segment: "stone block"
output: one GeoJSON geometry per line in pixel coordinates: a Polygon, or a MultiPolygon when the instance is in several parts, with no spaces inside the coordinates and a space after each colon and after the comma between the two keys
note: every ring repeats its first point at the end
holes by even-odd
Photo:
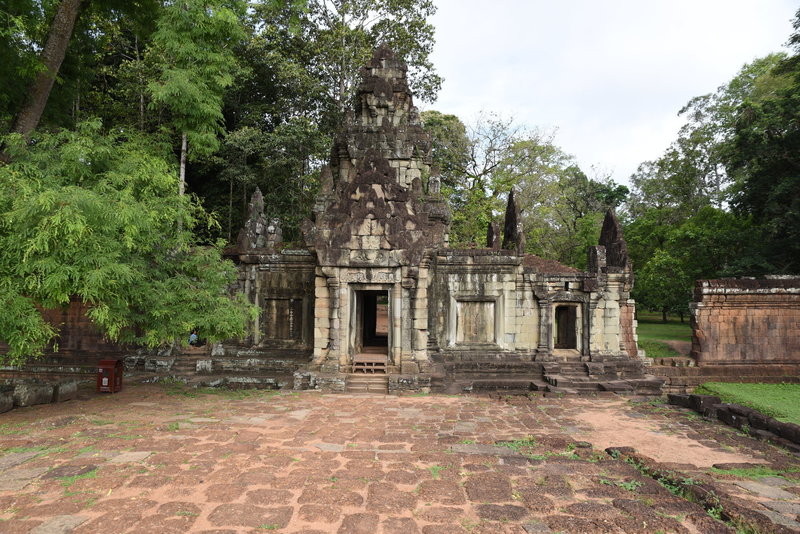
{"type": "Polygon", "coordinates": [[[13,396],[14,406],[24,407],[39,404],[50,403],[53,399],[53,385],[40,383],[27,382],[15,384],[13,396]]]}
{"type": "Polygon", "coordinates": [[[779,435],[784,438],[797,444],[800,444],[800,425],[792,423],[782,423],[779,427],[779,435]]]}
{"type": "Polygon", "coordinates": [[[53,402],[63,402],[69,400],[73,400],[77,398],[77,381],[66,381],[55,384],[53,392],[53,402]]]}
{"type": "Polygon", "coordinates": [[[408,375],[413,375],[419,373],[419,366],[416,362],[410,361],[402,361],[401,364],[401,374],[408,375]]]}
{"type": "Polygon", "coordinates": [[[687,408],[691,407],[690,399],[690,395],[686,394],[668,394],[668,400],[669,404],[670,404],[687,408]]]}
{"type": "Polygon", "coordinates": [[[196,365],[196,373],[213,373],[213,360],[197,360],[196,365]]]}
{"type": "Polygon", "coordinates": [[[720,404],[721,401],[720,397],[707,395],[698,395],[692,394],[690,397],[690,407],[694,410],[705,415],[710,415],[713,410],[714,405],[720,404]]]}
{"type": "Polygon", "coordinates": [[[5,387],[0,387],[0,413],[4,413],[12,409],[14,405],[14,399],[13,395],[14,389],[13,387],[5,387]]]}

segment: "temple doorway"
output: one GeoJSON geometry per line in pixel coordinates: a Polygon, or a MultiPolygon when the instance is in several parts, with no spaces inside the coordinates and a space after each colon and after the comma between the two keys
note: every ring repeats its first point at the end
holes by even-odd
{"type": "Polygon", "coordinates": [[[560,305],[555,308],[555,330],[554,349],[577,349],[577,306],[569,305],[560,305]]]}
{"type": "Polygon", "coordinates": [[[353,358],[352,372],[375,373],[385,373],[387,369],[390,331],[389,326],[389,301],[388,290],[356,290],[355,295],[354,331],[353,358]]]}

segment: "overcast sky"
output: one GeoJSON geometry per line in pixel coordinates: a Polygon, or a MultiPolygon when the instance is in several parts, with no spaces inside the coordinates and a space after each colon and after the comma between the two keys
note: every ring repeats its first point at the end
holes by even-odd
{"type": "Polygon", "coordinates": [[[445,81],[436,104],[420,104],[420,108],[455,114],[469,124],[481,110],[498,112],[531,127],[556,128],[556,144],[575,157],[588,174],[592,165],[624,184],[642,161],[659,157],[675,137],[682,122],[677,113],[690,98],[712,92],[735,75],[744,64],[769,53],[782,50],[792,30],[792,22],[799,3],[787,0],[498,0],[435,0],[439,10],[432,20],[437,32],[432,61],[445,81]]]}

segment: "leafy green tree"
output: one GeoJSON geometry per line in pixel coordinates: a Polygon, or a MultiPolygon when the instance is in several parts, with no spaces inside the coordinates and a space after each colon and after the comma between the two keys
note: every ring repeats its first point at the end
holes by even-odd
{"type": "Polygon", "coordinates": [[[662,320],[666,322],[668,313],[685,313],[688,309],[688,303],[691,297],[691,289],[693,281],[686,272],[682,262],[668,251],[663,249],[658,249],[643,268],[639,272],[637,277],[635,298],[643,307],[662,312],[662,320]]]}
{"type": "Polygon", "coordinates": [[[214,224],[191,198],[177,196],[175,172],[162,153],[154,152],[152,141],[138,134],[102,131],[98,120],[81,124],[76,131],[62,130],[53,134],[37,134],[37,143],[28,146],[19,135],[5,139],[13,162],[0,168],[0,302],[5,310],[0,321],[0,339],[11,347],[3,359],[8,363],[18,363],[39,353],[56,331],[42,321],[40,309],[57,308],[77,297],[90,306],[89,318],[112,340],[153,346],[182,337],[193,327],[199,327],[210,340],[240,336],[255,310],[241,299],[230,298],[227,289],[235,277],[235,267],[221,258],[221,247],[196,247],[191,231],[199,224],[214,224]]]}
{"type": "Polygon", "coordinates": [[[434,101],[442,80],[436,73],[430,58],[434,42],[434,27],[427,21],[437,10],[432,0],[309,0],[307,14],[300,19],[303,32],[317,48],[316,65],[317,71],[331,92],[331,96],[341,111],[345,109],[353,90],[358,83],[359,69],[370,59],[373,49],[380,44],[385,44],[406,61],[410,69],[410,85],[417,98],[430,102],[434,101]]]}
{"type": "Polygon", "coordinates": [[[759,250],[768,263],[773,273],[800,273],[800,151],[800,126],[797,121],[800,116],[800,9],[794,23],[795,32],[789,40],[795,51],[794,55],[781,61],[772,72],[773,76],[761,85],[767,89],[746,99],[737,109],[738,114],[726,161],[736,181],[732,203],[738,213],[751,216],[762,237],[759,250]]]}
{"type": "Polygon", "coordinates": [[[149,84],[153,108],[164,107],[169,111],[174,130],[181,136],[179,194],[184,195],[186,164],[189,143],[194,153],[207,156],[215,152],[219,146],[218,138],[223,132],[222,115],[223,91],[233,83],[237,65],[232,48],[245,36],[240,19],[246,6],[239,0],[177,0],[164,7],[157,22],[157,28],[152,38],[153,53],[158,55],[161,68],[160,76],[149,84]]]}
{"type": "Polygon", "coordinates": [[[677,138],[659,159],[642,163],[631,179],[633,190],[628,205],[631,214],[636,218],[650,208],[660,209],[665,216],[670,209],[669,222],[678,223],[707,204],[720,208],[728,201],[729,195],[726,190],[732,183],[727,162],[734,149],[732,143],[735,125],[739,117],[741,104],[749,100],[766,98],[787,82],[784,78],[775,74],[775,68],[785,56],[781,54],[773,54],[744,65],[732,80],[711,93],[691,99],[679,113],[687,122],[680,130],[677,138]]]}
{"type": "Polygon", "coordinates": [[[543,257],[554,259],[577,268],[586,268],[588,248],[597,244],[605,213],[609,208],[617,209],[628,193],[627,187],[617,184],[608,178],[591,179],[570,159],[565,159],[561,167],[552,168],[554,177],[545,194],[536,205],[529,207],[526,222],[529,247],[531,251],[543,257]]]}

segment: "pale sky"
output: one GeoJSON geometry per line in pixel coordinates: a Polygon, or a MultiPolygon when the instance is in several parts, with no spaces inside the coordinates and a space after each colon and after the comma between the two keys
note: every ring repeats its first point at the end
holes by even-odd
{"type": "Polygon", "coordinates": [[[439,10],[431,21],[436,29],[436,43],[431,60],[445,80],[436,104],[419,104],[420,108],[455,114],[468,124],[483,110],[500,113],[532,128],[556,129],[555,143],[574,156],[589,176],[591,165],[610,175],[618,182],[625,183],[641,162],[659,157],[675,137],[683,121],[676,115],[690,98],[711,92],[732,78],[744,64],[772,52],[784,50],[799,3],[787,0],[492,0],[434,0],[439,10]]]}

